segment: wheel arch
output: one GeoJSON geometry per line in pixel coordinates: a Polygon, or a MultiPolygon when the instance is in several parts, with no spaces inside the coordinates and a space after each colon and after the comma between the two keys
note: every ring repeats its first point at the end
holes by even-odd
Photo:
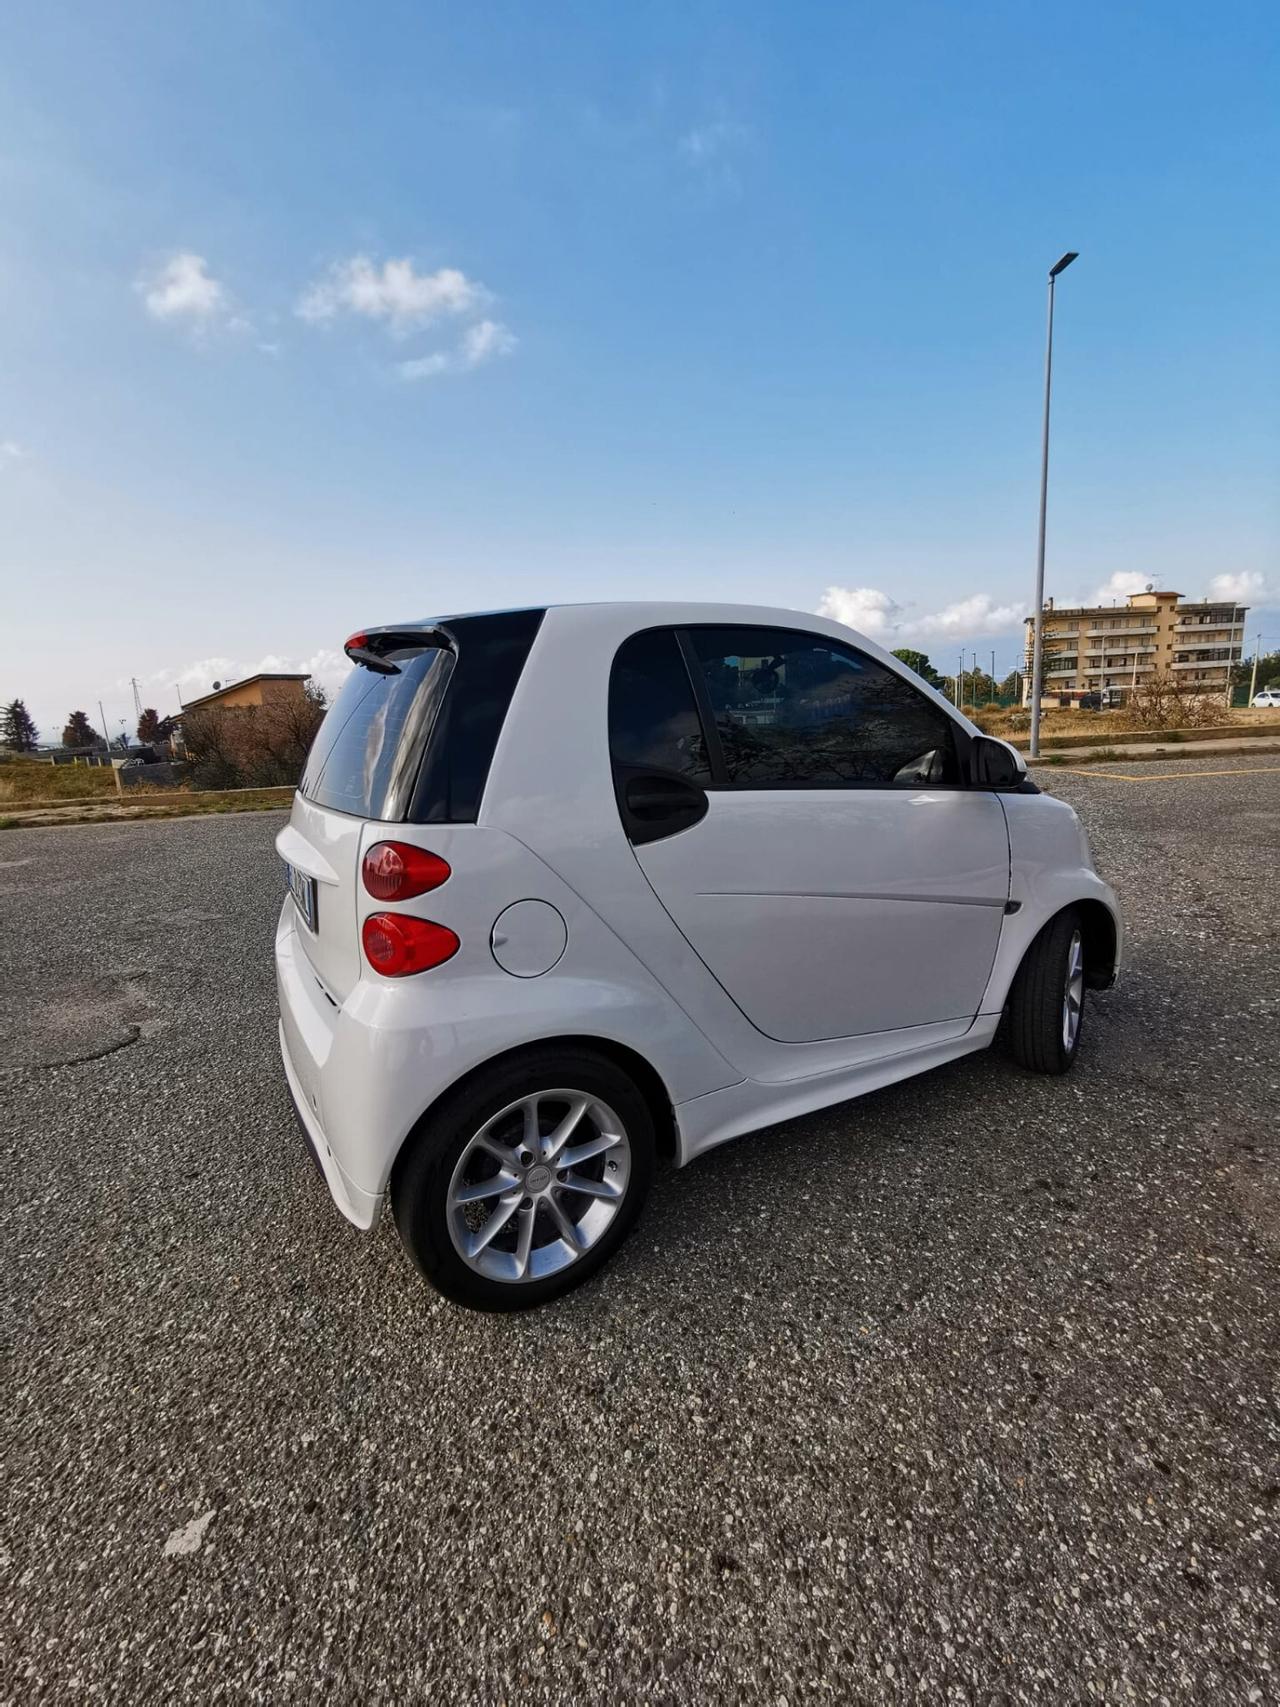
{"type": "Polygon", "coordinates": [[[1116,921],[1110,910],[1102,901],[1095,899],[1084,899],[1072,904],[1080,917],[1085,956],[1085,982],[1089,989],[1107,989],[1116,981],[1118,937],[1116,921]]]}
{"type": "Polygon", "coordinates": [[[447,1102],[467,1091],[478,1079],[523,1057],[552,1049],[579,1049],[599,1055],[630,1076],[644,1098],[653,1120],[657,1153],[666,1160],[679,1159],[679,1142],[673,1104],[665,1082],[649,1060],[631,1047],[611,1039],[588,1034],[556,1034],[525,1041],[481,1061],[446,1086],[423,1108],[402,1141],[393,1160],[388,1183],[394,1192],[395,1182],[425,1123],[447,1102]]]}
{"type": "Polygon", "coordinates": [[[1085,982],[1089,989],[1107,989],[1116,981],[1118,936],[1116,920],[1105,903],[1097,898],[1080,897],[1065,900],[1044,917],[1039,925],[1025,942],[1010,975],[1005,1000],[1014,987],[1019,971],[1037,944],[1058,919],[1073,911],[1079,917],[1085,955],[1085,982]]]}

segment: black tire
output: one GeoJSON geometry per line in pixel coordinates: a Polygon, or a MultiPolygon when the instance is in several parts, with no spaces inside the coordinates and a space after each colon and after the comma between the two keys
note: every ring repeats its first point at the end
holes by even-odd
{"type": "MultiPolygon", "coordinates": [[[[412,1260],[429,1283],[456,1304],[482,1311],[515,1311],[542,1304],[581,1285],[607,1262],[637,1221],[651,1184],[655,1154],[654,1124],[647,1102],[631,1078],[607,1058],[588,1049],[533,1048],[481,1074],[446,1097],[420,1122],[392,1176],[391,1199],[397,1231],[412,1260]],[[457,1249],[450,1231],[449,1185],[467,1146],[489,1121],[518,1099],[567,1087],[601,1100],[621,1120],[630,1149],[624,1193],[608,1225],[592,1245],[557,1272],[530,1279],[501,1279],[477,1272],[457,1249]]],[[[541,1204],[532,1213],[544,1239],[551,1235],[541,1204]]]]}
{"type": "Polygon", "coordinates": [[[1075,1061],[1083,1027],[1084,986],[1082,977],[1079,988],[1079,1006],[1074,1035],[1068,1043],[1065,1033],[1063,1010],[1074,943],[1083,956],[1083,933],[1077,910],[1068,909],[1047,922],[1026,952],[1012,985],[1006,1008],[1005,1040],[1013,1059],[1026,1070],[1056,1076],[1069,1070],[1075,1061]]]}

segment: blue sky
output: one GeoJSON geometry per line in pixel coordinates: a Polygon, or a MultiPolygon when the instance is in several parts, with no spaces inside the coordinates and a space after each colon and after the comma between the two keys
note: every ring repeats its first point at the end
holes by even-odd
{"type": "Polygon", "coordinates": [[[499,604],[627,596],[705,596],[844,610],[891,644],[919,644],[947,669],[963,643],[1012,664],[1033,578],[1045,268],[1068,246],[1082,254],[1059,288],[1048,589],[1064,602],[1147,579],[1196,595],[1231,586],[1280,645],[1277,478],[1280,13],[1273,4],[698,4],[148,4],[8,4],[0,16],[0,591],[31,647],[6,647],[0,698],[22,693],[47,732],[101,697],[113,729],[130,710],[129,676],[160,709],[267,660],[331,669],[343,636],[364,623],[499,604]]]}

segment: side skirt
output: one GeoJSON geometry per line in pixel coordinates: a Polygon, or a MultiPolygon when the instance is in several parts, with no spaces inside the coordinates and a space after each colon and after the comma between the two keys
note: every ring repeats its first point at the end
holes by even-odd
{"type": "Polygon", "coordinates": [[[724,1142],[762,1128],[851,1099],[918,1074],[989,1046],[999,1025],[1000,1015],[980,1015],[963,1036],[839,1070],[778,1084],[749,1079],[676,1105],[674,1111],[677,1130],[677,1160],[680,1167],[724,1142]]]}

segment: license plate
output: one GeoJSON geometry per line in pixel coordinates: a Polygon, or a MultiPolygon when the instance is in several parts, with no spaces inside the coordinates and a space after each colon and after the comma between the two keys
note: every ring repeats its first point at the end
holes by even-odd
{"type": "Polygon", "coordinates": [[[314,933],[317,927],[317,898],[316,879],[300,871],[286,861],[285,866],[287,888],[304,923],[314,933]]]}

